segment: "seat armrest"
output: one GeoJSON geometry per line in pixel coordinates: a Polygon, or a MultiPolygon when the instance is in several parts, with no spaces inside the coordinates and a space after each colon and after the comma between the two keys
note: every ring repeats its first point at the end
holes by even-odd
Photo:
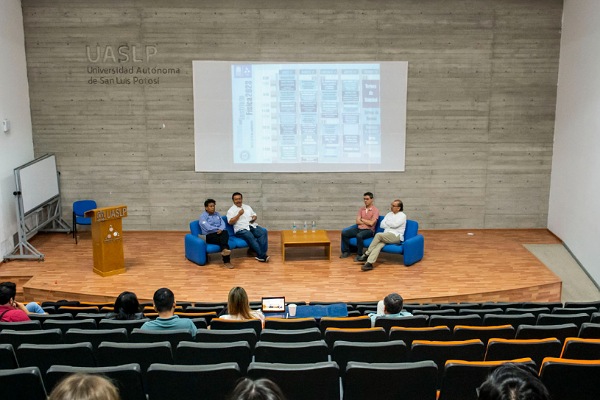
{"type": "Polygon", "coordinates": [[[422,234],[417,234],[417,235],[403,242],[403,249],[404,265],[409,266],[419,261],[423,258],[424,252],[424,238],[422,234]]]}
{"type": "Polygon", "coordinates": [[[186,234],[185,239],[185,255],[187,259],[197,264],[201,265],[205,265],[207,261],[207,248],[206,243],[201,237],[195,236],[191,234],[186,234]]]}

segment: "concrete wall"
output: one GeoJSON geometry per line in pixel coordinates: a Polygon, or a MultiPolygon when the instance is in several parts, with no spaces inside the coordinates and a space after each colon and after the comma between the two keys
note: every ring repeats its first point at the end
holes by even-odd
{"type": "Polygon", "coordinates": [[[13,236],[17,231],[16,202],[13,193],[15,189],[14,168],[32,160],[34,153],[33,149],[32,130],[29,100],[29,91],[26,72],[26,63],[22,13],[20,0],[5,0],[0,2],[0,121],[7,119],[10,123],[10,130],[6,133],[0,128],[0,258],[11,251],[14,245],[13,236]]]}
{"type": "Polygon", "coordinates": [[[564,6],[564,23],[561,46],[554,153],[549,208],[548,228],[561,238],[596,282],[600,282],[600,222],[599,200],[600,196],[600,102],[600,53],[596,50],[600,41],[600,27],[597,22],[600,18],[600,2],[592,0],[567,0],[564,6]]]}
{"type": "Polygon", "coordinates": [[[128,204],[130,216],[124,221],[125,229],[157,230],[186,229],[187,222],[203,211],[202,200],[213,196],[220,211],[228,209],[232,191],[241,191],[269,229],[289,228],[292,220],[316,219],[319,227],[336,230],[351,223],[364,191],[374,191],[379,208],[386,211],[391,198],[403,198],[406,213],[424,228],[491,228],[546,227],[551,167],[562,7],[562,0],[427,0],[300,0],[295,2],[270,0],[222,1],[171,0],[49,1],[22,0],[36,156],[56,152],[66,215],[71,212],[68,206],[74,199],[95,198],[101,205],[128,204]],[[327,174],[281,173],[194,173],[192,59],[291,61],[403,60],[409,62],[406,161],[406,173],[327,174]],[[136,73],[105,74],[96,68],[135,67],[136,73]],[[159,79],[159,84],[126,82],[133,77],[159,79]],[[179,69],[170,75],[153,72],[152,67],[179,69]],[[109,84],[89,83],[103,75],[116,80],[109,84]],[[154,48],[157,53],[147,58],[145,48],[154,48]]]}

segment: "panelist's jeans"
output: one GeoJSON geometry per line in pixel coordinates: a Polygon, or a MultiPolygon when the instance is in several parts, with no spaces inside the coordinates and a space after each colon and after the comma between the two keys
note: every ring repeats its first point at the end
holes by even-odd
{"type": "Polygon", "coordinates": [[[250,226],[250,230],[242,230],[238,231],[235,235],[241,238],[248,243],[249,247],[257,253],[258,258],[264,259],[267,255],[268,245],[268,234],[266,229],[260,226],[254,227],[250,226]]]}
{"type": "Polygon", "coordinates": [[[350,247],[349,240],[355,236],[357,240],[357,255],[363,255],[364,240],[373,236],[373,231],[370,229],[360,229],[357,227],[351,227],[343,230],[341,234],[342,248],[342,252],[349,252],[350,247]]]}
{"type": "MultiPolygon", "coordinates": [[[[220,234],[216,233],[211,233],[206,235],[206,242],[210,244],[214,244],[219,245],[221,250],[226,249],[231,249],[228,243],[229,237],[227,230],[223,230],[220,234]]],[[[222,256],[224,263],[230,263],[230,255],[222,256]]]]}
{"type": "Polygon", "coordinates": [[[393,243],[401,243],[400,237],[391,232],[387,232],[385,233],[377,233],[374,238],[365,254],[368,256],[367,262],[371,264],[375,263],[378,257],[381,250],[386,244],[393,243]]]}

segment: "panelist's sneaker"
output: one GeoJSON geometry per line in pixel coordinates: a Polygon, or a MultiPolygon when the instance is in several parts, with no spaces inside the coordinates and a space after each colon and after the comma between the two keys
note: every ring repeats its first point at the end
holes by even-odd
{"type": "Polygon", "coordinates": [[[366,262],[361,268],[362,271],[369,271],[374,269],[372,268],[374,268],[372,264],[368,262],[366,262]]]}
{"type": "Polygon", "coordinates": [[[344,252],[340,254],[339,258],[346,258],[350,256],[350,253],[348,252],[344,252]]]}
{"type": "Polygon", "coordinates": [[[223,266],[228,269],[232,269],[235,267],[230,263],[224,263],[223,266]]]}
{"type": "Polygon", "coordinates": [[[367,261],[368,257],[366,254],[362,254],[364,255],[359,256],[358,255],[355,259],[356,262],[363,262],[367,261]]]}
{"type": "Polygon", "coordinates": [[[224,249],[221,251],[221,255],[223,256],[227,256],[231,254],[231,250],[229,249],[224,249]]]}
{"type": "Polygon", "coordinates": [[[265,263],[269,261],[270,257],[271,256],[265,256],[265,258],[263,258],[255,257],[256,260],[260,262],[265,262],[265,263]]]}

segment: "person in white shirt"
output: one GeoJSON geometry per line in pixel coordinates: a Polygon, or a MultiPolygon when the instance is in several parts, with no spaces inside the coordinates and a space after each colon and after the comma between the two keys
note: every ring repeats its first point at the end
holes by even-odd
{"type": "Polygon", "coordinates": [[[403,204],[400,199],[396,199],[391,204],[391,211],[385,216],[380,225],[381,228],[384,228],[384,231],[376,234],[368,249],[363,255],[356,260],[359,262],[367,261],[361,268],[362,271],[369,271],[373,269],[373,265],[377,259],[382,248],[389,243],[403,243],[407,217],[403,212],[403,204]]]}
{"type": "Polygon", "coordinates": [[[269,258],[267,254],[268,246],[268,237],[267,230],[256,223],[257,215],[249,205],[243,203],[243,197],[241,193],[235,192],[232,196],[232,200],[234,204],[227,212],[227,219],[229,224],[233,225],[235,236],[242,238],[256,254],[256,259],[261,262],[268,262],[269,258]]]}

